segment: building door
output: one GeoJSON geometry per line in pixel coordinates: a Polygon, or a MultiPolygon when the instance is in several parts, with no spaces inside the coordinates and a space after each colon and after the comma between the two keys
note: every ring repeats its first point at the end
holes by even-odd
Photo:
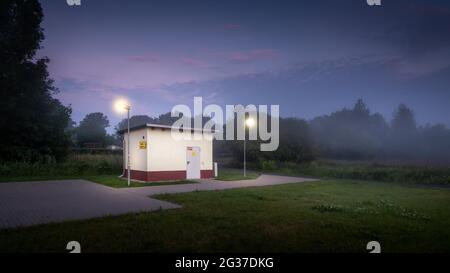
{"type": "Polygon", "coordinates": [[[186,171],[187,169],[187,179],[199,179],[201,178],[200,169],[200,151],[201,153],[200,147],[187,147],[187,152],[186,156],[187,164],[186,171]]]}

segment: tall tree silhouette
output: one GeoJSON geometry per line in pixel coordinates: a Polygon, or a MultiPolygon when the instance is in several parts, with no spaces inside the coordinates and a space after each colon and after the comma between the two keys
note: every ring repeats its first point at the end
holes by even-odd
{"type": "Polygon", "coordinates": [[[393,155],[393,157],[408,158],[414,157],[422,153],[423,143],[420,143],[419,138],[414,112],[408,107],[404,104],[400,104],[396,110],[394,111],[393,118],[391,122],[391,145],[390,150],[393,155]]]}
{"type": "Polygon", "coordinates": [[[68,133],[66,129],[70,120],[71,109],[63,106],[58,100],[52,97],[57,91],[47,71],[47,65],[49,61],[47,58],[35,59],[36,53],[44,37],[43,32],[40,26],[43,16],[41,6],[37,0],[1,0],[0,5],[0,90],[1,97],[0,104],[0,161],[35,161],[53,158],[62,159],[67,153],[70,142],[68,133]]]}
{"type": "Polygon", "coordinates": [[[401,135],[406,136],[409,134],[415,134],[417,130],[417,127],[415,119],[414,112],[404,104],[400,104],[394,113],[392,122],[391,123],[392,128],[395,133],[401,135]]]}
{"type": "Polygon", "coordinates": [[[98,113],[92,113],[87,115],[80,123],[77,129],[77,135],[78,145],[83,146],[88,143],[96,144],[97,146],[101,147],[105,146],[107,134],[106,129],[109,125],[109,121],[107,117],[102,113],[96,112],[98,113]]]}
{"type": "Polygon", "coordinates": [[[388,128],[387,124],[382,116],[379,113],[371,114],[369,109],[362,99],[359,98],[352,109],[345,108],[328,115],[318,117],[312,120],[310,124],[313,136],[322,156],[328,157],[354,159],[372,158],[378,156],[383,147],[383,143],[387,134],[388,128]]]}

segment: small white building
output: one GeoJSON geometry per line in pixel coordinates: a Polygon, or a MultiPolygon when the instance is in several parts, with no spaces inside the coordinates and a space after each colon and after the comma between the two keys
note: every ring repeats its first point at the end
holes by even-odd
{"type": "MultiPolygon", "coordinates": [[[[130,129],[130,169],[131,179],[150,182],[155,181],[163,181],[212,178],[214,176],[213,165],[213,131],[189,128],[172,130],[171,126],[152,124],[141,125],[130,129]]],[[[124,168],[123,177],[127,176],[127,149],[128,134],[126,129],[120,132],[124,137],[123,153],[124,159],[124,168]]]]}

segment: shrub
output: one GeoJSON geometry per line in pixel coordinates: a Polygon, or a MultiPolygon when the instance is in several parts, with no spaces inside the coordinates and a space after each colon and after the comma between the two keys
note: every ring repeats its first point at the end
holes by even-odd
{"type": "Polygon", "coordinates": [[[343,207],[334,205],[330,205],[326,204],[327,205],[320,204],[322,205],[313,206],[312,209],[315,210],[316,210],[322,213],[327,212],[340,212],[344,210],[343,207]]]}
{"type": "Polygon", "coordinates": [[[260,162],[260,168],[263,170],[269,171],[273,171],[277,169],[277,165],[275,161],[271,160],[264,160],[260,162]]]}
{"type": "Polygon", "coordinates": [[[122,155],[107,154],[105,155],[99,154],[92,155],[82,154],[84,155],[76,154],[72,154],[65,162],[57,162],[50,160],[35,163],[21,162],[6,163],[0,164],[0,176],[5,178],[12,177],[39,176],[73,176],[86,175],[109,174],[120,174],[122,171],[122,155]]]}

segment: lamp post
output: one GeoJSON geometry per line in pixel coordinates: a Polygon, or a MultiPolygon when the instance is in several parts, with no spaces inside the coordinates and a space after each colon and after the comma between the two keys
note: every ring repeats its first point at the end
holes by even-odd
{"type": "Polygon", "coordinates": [[[246,178],[246,135],[245,133],[244,140],[244,157],[243,161],[244,159],[243,164],[244,174],[244,178],[246,178]]]}
{"type": "Polygon", "coordinates": [[[131,170],[130,165],[131,167],[130,160],[130,114],[131,106],[129,105],[125,105],[125,109],[127,110],[127,177],[128,187],[130,187],[131,183],[131,170]]]}
{"type": "Polygon", "coordinates": [[[114,107],[116,112],[121,113],[125,110],[127,111],[127,148],[126,146],[127,154],[127,178],[128,188],[131,184],[131,173],[130,152],[130,117],[131,105],[127,101],[123,99],[119,99],[114,103],[114,107]]]}
{"type": "MultiPolygon", "coordinates": [[[[243,161],[244,169],[244,178],[246,178],[246,139],[247,137],[246,130],[243,131],[245,132],[244,139],[244,163],[243,161]]],[[[249,128],[253,127],[255,122],[252,118],[247,118],[245,122],[244,127],[248,127],[249,128]]]]}

